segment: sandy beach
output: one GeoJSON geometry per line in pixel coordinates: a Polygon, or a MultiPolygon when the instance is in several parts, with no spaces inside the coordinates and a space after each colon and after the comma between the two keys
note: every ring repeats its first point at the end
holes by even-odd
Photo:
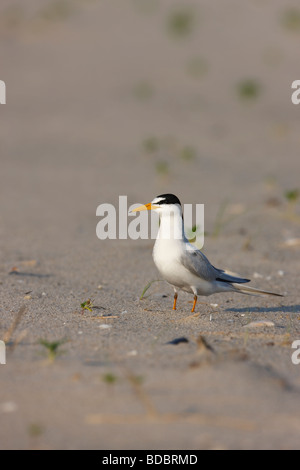
{"type": "Polygon", "coordinates": [[[292,362],[293,343],[300,339],[300,296],[298,284],[300,267],[299,146],[300,107],[291,102],[291,83],[299,78],[300,9],[297,1],[252,1],[84,0],[2,0],[0,8],[0,79],[6,83],[6,105],[0,105],[0,337],[6,344],[6,365],[0,365],[0,449],[300,449],[300,366],[292,362]],[[105,202],[118,207],[120,195],[127,195],[128,204],[147,203],[161,193],[175,193],[183,203],[205,204],[205,254],[217,268],[226,268],[252,280],[252,286],[280,293],[286,297],[258,297],[227,293],[199,299],[195,317],[191,314],[192,296],[182,292],[178,298],[178,309],[173,312],[173,289],[164,281],[155,282],[142,294],[147,284],[160,278],[152,259],[153,240],[98,240],[96,208],[105,202]]]}

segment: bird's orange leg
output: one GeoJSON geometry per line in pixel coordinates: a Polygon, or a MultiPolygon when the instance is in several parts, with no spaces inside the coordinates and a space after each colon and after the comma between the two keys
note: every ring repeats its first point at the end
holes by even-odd
{"type": "Polygon", "coordinates": [[[192,314],[195,310],[195,309],[197,302],[197,295],[194,295],[194,298],[193,307],[191,311],[192,314]]]}
{"type": "Polygon", "coordinates": [[[174,299],[173,310],[176,310],[176,307],[178,295],[177,292],[174,294],[174,299]]]}

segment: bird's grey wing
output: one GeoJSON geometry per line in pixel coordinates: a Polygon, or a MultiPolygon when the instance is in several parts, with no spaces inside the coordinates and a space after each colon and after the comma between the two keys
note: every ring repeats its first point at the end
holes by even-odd
{"type": "Polygon", "coordinates": [[[227,283],[245,283],[250,282],[250,280],[233,275],[223,270],[218,269],[214,267],[203,253],[199,250],[195,249],[196,250],[186,250],[182,257],[181,261],[184,266],[191,272],[196,275],[208,281],[219,281],[227,283]]]}
{"type": "Polygon", "coordinates": [[[219,274],[216,280],[229,283],[236,283],[238,284],[247,283],[251,281],[249,279],[241,278],[225,271],[223,270],[218,270],[219,274]]]}
{"type": "Polygon", "coordinates": [[[212,265],[203,253],[199,250],[185,250],[182,256],[181,261],[185,268],[194,274],[203,279],[209,281],[215,281],[219,275],[219,271],[212,265]]]}

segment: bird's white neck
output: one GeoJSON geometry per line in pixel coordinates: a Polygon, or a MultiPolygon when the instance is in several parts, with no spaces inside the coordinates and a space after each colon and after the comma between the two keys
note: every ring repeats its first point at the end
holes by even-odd
{"type": "Polygon", "coordinates": [[[184,227],[181,208],[175,206],[175,210],[170,210],[173,208],[164,208],[160,215],[160,225],[157,237],[153,250],[153,259],[160,273],[168,279],[168,283],[171,278],[174,282],[174,286],[177,282],[177,275],[178,261],[181,257],[184,250],[185,242],[184,227]]]}
{"type": "Polygon", "coordinates": [[[160,225],[157,240],[179,240],[183,241],[185,239],[183,219],[181,210],[176,207],[175,208],[165,213],[162,213],[160,217],[160,225]]]}

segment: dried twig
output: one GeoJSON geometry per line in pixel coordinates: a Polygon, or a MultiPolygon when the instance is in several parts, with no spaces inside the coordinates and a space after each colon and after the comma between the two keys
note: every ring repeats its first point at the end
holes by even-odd
{"type": "Polygon", "coordinates": [[[18,326],[20,322],[22,317],[24,314],[26,310],[26,306],[24,304],[19,310],[14,319],[14,320],[9,328],[5,334],[3,339],[5,343],[8,343],[18,326]]]}

